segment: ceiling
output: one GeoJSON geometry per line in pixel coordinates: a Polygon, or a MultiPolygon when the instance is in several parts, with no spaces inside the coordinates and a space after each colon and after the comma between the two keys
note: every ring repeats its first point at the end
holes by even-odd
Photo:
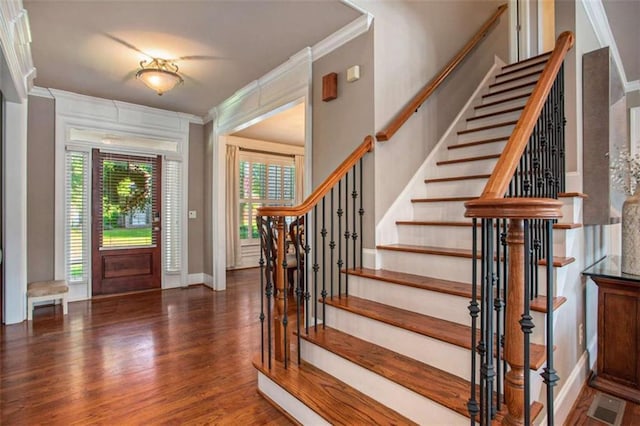
{"type": "Polygon", "coordinates": [[[29,15],[32,38],[32,54],[37,71],[35,85],[203,116],[212,108],[249,83],[265,74],[305,47],[313,45],[357,18],[360,13],[337,0],[295,1],[254,0],[250,1],[140,0],[118,1],[96,0],[74,1],[50,0],[23,0],[29,15]],[[141,61],[153,56],[166,59],[179,58],[176,62],[185,83],[160,97],[135,79],[135,74],[141,61]]]}
{"type": "Polygon", "coordinates": [[[290,145],[304,146],[305,142],[305,103],[299,103],[299,104],[269,117],[240,131],[233,133],[233,136],[237,136],[247,138],[280,143],[290,145]]]}
{"type": "Polygon", "coordinates": [[[614,36],[616,43],[623,65],[626,76],[628,81],[633,81],[640,80],[640,0],[604,0],[603,4],[611,30],[614,36]]]}

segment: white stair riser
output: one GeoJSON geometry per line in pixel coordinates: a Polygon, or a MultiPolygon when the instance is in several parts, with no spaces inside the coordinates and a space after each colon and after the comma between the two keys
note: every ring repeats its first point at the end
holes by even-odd
{"type": "Polygon", "coordinates": [[[458,134],[458,143],[463,143],[484,140],[486,139],[510,136],[516,124],[512,124],[484,130],[478,130],[470,133],[458,134]]]}
{"type": "MultiPolygon", "coordinates": [[[[450,201],[448,202],[435,202],[425,203],[417,202],[413,203],[413,216],[414,220],[418,220],[461,221],[470,220],[464,217],[465,209],[463,201],[450,201]]],[[[477,196],[480,194],[475,194],[473,195],[477,196]]]]}
{"type": "Polygon", "coordinates": [[[541,73],[544,68],[545,64],[541,64],[534,67],[526,68],[502,76],[498,76],[495,78],[495,82],[501,82],[515,78],[520,77],[523,75],[535,72],[541,73]]]}
{"type": "Polygon", "coordinates": [[[581,223],[582,213],[582,198],[578,197],[566,197],[561,199],[563,205],[562,209],[563,217],[559,219],[559,223],[581,223]]]}
{"type": "MultiPolygon", "coordinates": [[[[391,284],[368,278],[352,276],[350,280],[349,293],[350,295],[381,303],[398,308],[465,325],[471,327],[471,320],[468,309],[470,298],[437,292],[403,285],[391,284]]],[[[531,338],[531,342],[543,344],[545,340],[545,314],[535,311],[531,311],[535,326],[531,338]]]]}
{"type": "MultiPolygon", "coordinates": [[[[470,258],[466,258],[443,255],[417,253],[389,250],[379,250],[382,269],[449,280],[464,282],[470,282],[472,277],[472,262],[470,258]]],[[[539,286],[539,294],[546,295],[546,267],[538,266],[539,286]]],[[[557,283],[564,275],[567,268],[553,268],[553,273],[557,283]]],[[[480,263],[478,263],[477,273],[479,280],[481,272],[480,263]]]]}
{"type": "Polygon", "coordinates": [[[301,355],[303,359],[335,377],[352,387],[419,424],[427,424],[437,418],[442,424],[453,425],[465,425],[469,422],[467,418],[412,391],[400,385],[318,346],[303,340],[302,342],[301,355]]]}
{"type": "Polygon", "coordinates": [[[426,186],[424,193],[426,197],[448,197],[452,194],[456,194],[456,196],[476,196],[481,193],[486,185],[487,178],[479,178],[475,179],[468,179],[461,181],[426,182],[425,186],[426,186]]]}
{"type": "Polygon", "coordinates": [[[449,164],[445,164],[432,168],[426,178],[453,177],[470,175],[485,174],[490,174],[493,170],[497,161],[497,157],[492,159],[480,160],[449,164]]]}
{"type": "Polygon", "coordinates": [[[483,98],[483,102],[487,103],[490,102],[494,102],[503,100],[511,98],[517,96],[525,94],[529,94],[533,91],[533,86],[522,88],[519,89],[509,90],[505,92],[489,96],[483,98]]]}
{"type": "MultiPolygon", "coordinates": [[[[398,225],[398,243],[403,244],[440,247],[447,248],[453,248],[472,249],[472,227],[450,226],[398,225]]],[[[563,230],[554,230],[553,235],[553,245],[554,255],[563,257],[567,256],[567,242],[573,243],[574,239],[567,240],[567,231],[563,230]]],[[[479,248],[481,232],[478,228],[476,236],[479,248]]]]}
{"type": "Polygon", "coordinates": [[[521,77],[516,80],[511,81],[491,87],[489,92],[492,93],[502,90],[538,81],[539,79],[539,74],[535,74],[537,75],[533,75],[525,77],[521,77]]]}
{"type": "Polygon", "coordinates": [[[258,371],[258,387],[262,393],[269,397],[269,399],[281,408],[282,410],[302,424],[316,425],[321,426],[330,424],[317,414],[262,373],[258,371]]]}
{"type": "Polygon", "coordinates": [[[530,61],[523,61],[522,63],[516,64],[508,64],[508,66],[503,67],[501,71],[499,73],[518,70],[527,69],[526,67],[533,64],[541,61],[544,62],[545,58],[549,59],[550,55],[548,54],[539,58],[533,59],[530,61]]]}
{"type": "Polygon", "coordinates": [[[453,149],[448,149],[446,154],[447,156],[446,160],[474,157],[501,153],[506,145],[507,141],[505,139],[504,141],[487,143],[479,145],[475,145],[453,149]]]}
{"type": "MultiPolygon", "coordinates": [[[[469,381],[471,373],[470,359],[470,350],[442,341],[384,323],[346,311],[327,306],[327,312],[329,320],[328,325],[336,329],[364,340],[386,348],[462,378],[469,381]]],[[[542,380],[539,375],[531,371],[532,395],[537,395],[540,390],[542,380]]],[[[476,376],[479,377],[480,359],[478,355],[476,376]]]]}
{"type": "MultiPolygon", "coordinates": [[[[466,128],[471,129],[500,123],[504,122],[517,120],[521,114],[521,110],[517,110],[487,117],[480,118],[473,120],[468,121],[466,128]]],[[[488,113],[483,112],[476,115],[484,115],[488,113]]]]}
{"type": "MultiPolygon", "coordinates": [[[[528,98],[521,98],[519,99],[512,100],[493,105],[492,105],[481,108],[476,109],[476,114],[480,115],[487,114],[500,111],[511,108],[518,107],[522,107],[527,103],[528,98]]],[[[493,102],[493,100],[485,98],[482,104],[487,104],[493,102]]]]}

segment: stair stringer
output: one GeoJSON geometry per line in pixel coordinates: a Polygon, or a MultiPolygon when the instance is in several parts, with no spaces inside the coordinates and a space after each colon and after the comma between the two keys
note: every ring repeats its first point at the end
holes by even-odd
{"type": "MultiPolygon", "coordinates": [[[[474,107],[482,102],[482,94],[487,92],[491,82],[505,64],[499,57],[495,56],[493,65],[485,75],[476,89],[454,120],[422,164],[376,226],[376,244],[386,244],[398,242],[398,230],[396,224],[396,220],[409,220],[413,218],[409,216],[413,210],[411,200],[420,194],[425,195],[425,187],[424,180],[429,170],[435,168],[441,152],[447,145],[455,143],[458,137],[457,132],[466,128],[466,120],[474,115],[474,107]]],[[[366,265],[374,268],[379,268],[375,265],[366,265]]]]}

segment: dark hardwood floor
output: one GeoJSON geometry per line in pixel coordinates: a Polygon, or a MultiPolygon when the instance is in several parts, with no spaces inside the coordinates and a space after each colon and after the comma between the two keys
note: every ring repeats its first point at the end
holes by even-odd
{"type": "Polygon", "coordinates": [[[49,306],[36,309],[33,322],[1,327],[0,346],[0,425],[62,424],[231,424],[235,425],[262,424],[284,425],[291,423],[257,393],[257,374],[251,363],[253,355],[259,351],[259,314],[258,271],[254,269],[228,273],[227,292],[214,292],[204,286],[140,293],[69,304],[69,315],[63,316],[60,306],[49,306]]]}

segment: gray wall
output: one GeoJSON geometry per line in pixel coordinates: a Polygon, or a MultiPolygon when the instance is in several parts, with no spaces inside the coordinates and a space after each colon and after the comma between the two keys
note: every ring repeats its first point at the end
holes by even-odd
{"type": "MultiPolygon", "coordinates": [[[[375,131],[382,130],[410,99],[439,72],[497,9],[503,1],[482,1],[374,2],[356,0],[356,3],[375,15],[374,31],[375,45],[375,131]]],[[[432,95],[420,109],[390,141],[376,144],[376,221],[379,221],[436,144],[493,63],[496,54],[504,60],[508,60],[507,17],[505,12],[497,25],[446,83],[432,95]],[[393,172],[389,174],[389,165],[393,165],[393,172]]]]}
{"type": "MultiPolygon", "coordinates": [[[[366,136],[374,134],[374,79],[373,56],[373,31],[369,31],[313,63],[313,101],[312,105],[313,115],[313,188],[315,189],[355,148],[361,144],[366,136]],[[332,72],[338,73],[338,98],[328,102],[322,102],[322,76],[332,72]],[[360,65],[360,80],[350,83],[346,82],[346,69],[354,65],[360,65]]],[[[374,168],[373,153],[366,155],[363,161],[364,169],[364,178],[367,182],[363,187],[365,218],[364,224],[365,232],[364,246],[370,248],[374,246],[374,188],[373,184],[374,168]]]]}
{"type": "Polygon", "coordinates": [[[213,253],[212,228],[212,202],[213,150],[213,142],[212,138],[213,128],[213,122],[211,121],[205,124],[203,137],[204,149],[203,183],[204,197],[204,223],[203,230],[204,234],[203,265],[203,273],[213,275],[213,270],[212,257],[213,253]]]}
{"type": "Polygon", "coordinates": [[[188,211],[195,210],[197,215],[196,219],[188,219],[188,242],[189,260],[188,271],[190,274],[203,272],[204,224],[205,220],[204,201],[204,177],[203,173],[205,160],[204,129],[203,125],[191,123],[189,127],[189,178],[188,211]]]}
{"type": "Polygon", "coordinates": [[[54,135],[55,121],[55,105],[53,99],[30,96],[28,103],[27,149],[27,261],[27,278],[28,282],[54,279],[54,206],[55,202],[54,171],[54,157],[55,139],[54,135]]]}

